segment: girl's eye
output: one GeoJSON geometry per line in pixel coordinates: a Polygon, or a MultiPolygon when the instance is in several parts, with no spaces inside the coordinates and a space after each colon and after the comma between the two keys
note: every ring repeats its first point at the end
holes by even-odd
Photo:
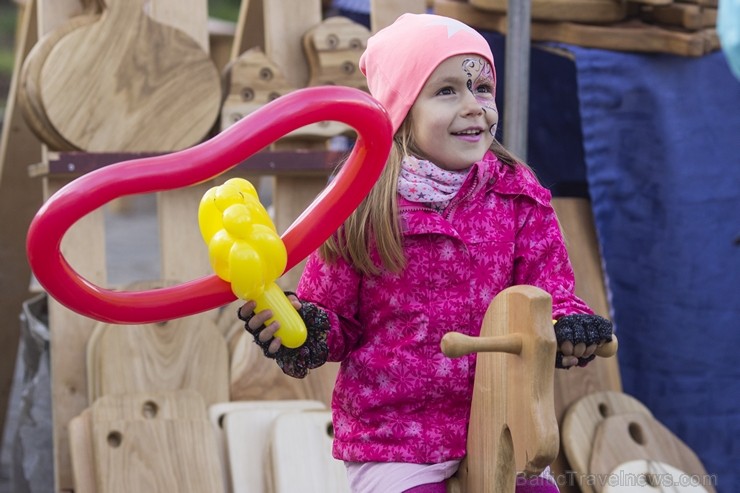
{"type": "Polygon", "coordinates": [[[453,88],[448,86],[441,89],[437,92],[437,95],[449,95],[454,94],[454,92],[453,88]]]}
{"type": "Polygon", "coordinates": [[[482,84],[477,87],[476,88],[476,92],[481,93],[492,93],[492,88],[490,85],[486,84],[482,84]]]}

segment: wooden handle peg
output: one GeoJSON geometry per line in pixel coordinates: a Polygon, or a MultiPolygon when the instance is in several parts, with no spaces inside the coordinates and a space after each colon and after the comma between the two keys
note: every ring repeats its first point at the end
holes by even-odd
{"type": "MultiPolygon", "coordinates": [[[[449,332],[443,336],[441,343],[442,352],[448,357],[455,358],[475,352],[502,352],[512,354],[520,354],[522,347],[522,336],[518,333],[514,333],[506,335],[490,337],[472,337],[456,332],[449,332]]],[[[618,342],[617,337],[613,335],[611,341],[597,348],[595,354],[600,357],[611,357],[616,354],[618,347],[618,342]]]]}
{"type": "Polygon", "coordinates": [[[518,333],[489,337],[472,337],[456,332],[449,332],[443,336],[441,343],[442,353],[451,358],[455,358],[475,352],[502,352],[512,354],[520,354],[522,347],[522,336],[518,333]]]}

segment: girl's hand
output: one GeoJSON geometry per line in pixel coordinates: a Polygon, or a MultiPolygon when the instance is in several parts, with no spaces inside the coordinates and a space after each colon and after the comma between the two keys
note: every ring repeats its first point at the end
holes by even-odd
{"type": "Polygon", "coordinates": [[[297,348],[290,348],[283,346],[280,338],[275,336],[276,331],[280,328],[279,322],[274,321],[265,326],[272,314],[270,309],[255,313],[256,303],[252,301],[248,301],[238,309],[238,317],[245,322],[245,329],[254,336],[255,343],[261,347],[265,356],[275,360],[284,373],[295,378],[304,378],[311,370],[323,365],[328,359],[329,354],[327,339],[330,328],[328,314],[322,309],[310,302],[300,302],[294,294],[286,293],[289,300],[296,309],[306,325],[307,333],[307,339],[305,343],[297,348]]]}
{"type": "Polygon", "coordinates": [[[603,344],[592,344],[588,346],[584,343],[573,344],[570,340],[564,342],[560,345],[559,349],[563,356],[561,363],[564,368],[569,368],[579,364],[579,358],[587,359],[594,355],[597,348],[603,344]]]}
{"type": "MultiPolygon", "coordinates": [[[[265,323],[273,316],[272,311],[268,309],[254,314],[256,304],[253,300],[249,300],[240,308],[238,315],[240,319],[247,321],[245,328],[254,335],[266,352],[272,355],[276,354],[282,345],[281,339],[275,336],[276,331],[280,328],[279,322],[274,321],[265,327],[265,323]]],[[[296,310],[300,310],[301,304],[295,295],[288,294],[288,298],[296,310]]]]}
{"type": "Polygon", "coordinates": [[[608,320],[597,315],[579,314],[562,316],[555,324],[554,328],[558,345],[558,353],[556,359],[556,367],[568,369],[574,366],[584,367],[595,358],[595,351],[601,345],[612,340],[612,323],[608,320]]]}

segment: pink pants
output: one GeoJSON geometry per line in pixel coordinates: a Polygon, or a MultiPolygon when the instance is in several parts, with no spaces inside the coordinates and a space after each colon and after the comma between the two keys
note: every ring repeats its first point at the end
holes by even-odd
{"type": "Polygon", "coordinates": [[[438,483],[433,483],[417,486],[407,490],[403,493],[446,493],[446,482],[440,482],[438,483]]]}

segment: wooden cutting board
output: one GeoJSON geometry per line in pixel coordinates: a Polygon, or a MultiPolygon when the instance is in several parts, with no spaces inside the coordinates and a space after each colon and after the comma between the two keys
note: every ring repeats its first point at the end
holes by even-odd
{"type": "Polygon", "coordinates": [[[97,21],[98,15],[88,14],[77,16],[43,36],[34,46],[28,54],[23,63],[20,74],[20,83],[18,95],[18,100],[24,117],[29,126],[41,141],[48,145],[53,150],[79,150],[61,135],[51,123],[46,114],[40,94],[39,87],[41,69],[49,54],[60,39],[77,29],[91,24],[97,21]]]}
{"type": "Polygon", "coordinates": [[[203,397],[206,405],[229,400],[229,385],[228,352],[223,337],[209,316],[203,314],[173,320],[163,324],[125,325],[100,324],[90,338],[88,364],[90,403],[104,395],[134,393],[168,390],[193,389],[203,397]]]}
{"type": "Polygon", "coordinates": [[[223,415],[222,423],[226,444],[232,493],[264,493],[270,491],[268,483],[270,477],[266,455],[272,427],[276,418],[281,414],[326,409],[322,403],[315,401],[259,401],[240,403],[240,408],[230,411],[223,415]]]}
{"type": "Polygon", "coordinates": [[[142,419],[146,420],[153,419],[180,419],[207,420],[208,416],[204,400],[200,393],[192,389],[181,389],[179,390],[107,395],[103,396],[96,400],[93,406],[97,420],[125,420],[142,419]]]}
{"type": "Polygon", "coordinates": [[[685,472],[659,461],[643,460],[638,460],[619,465],[610,475],[607,483],[603,490],[604,493],[707,493],[706,488],[685,472]]]}
{"type": "Polygon", "coordinates": [[[178,150],[202,141],[211,128],[218,114],[221,100],[220,78],[213,62],[197,41],[178,29],[155,21],[145,13],[146,0],[107,0],[107,8],[96,23],[72,31],[57,42],[41,68],[40,87],[41,98],[49,120],[64,138],[78,148],[93,152],[111,151],[142,152],[178,150]]]}
{"type": "Polygon", "coordinates": [[[127,492],[136,491],[159,492],[224,492],[223,477],[213,430],[208,420],[203,398],[195,390],[176,390],[178,391],[109,395],[100,398],[91,407],[92,438],[94,459],[94,466],[98,492],[127,492]]]}
{"type": "Polygon", "coordinates": [[[93,440],[98,493],[138,492],[163,493],[183,493],[224,492],[223,479],[211,427],[207,420],[164,419],[97,421],[93,415],[93,440]]]}
{"type": "MultiPolygon", "coordinates": [[[[531,0],[531,19],[549,21],[601,22],[612,22],[624,19],[626,14],[626,2],[619,0],[531,0]]],[[[503,13],[508,11],[508,0],[470,0],[470,4],[480,9],[503,13]]]]}
{"type": "Polygon", "coordinates": [[[266,468],[272,471],[273,483],[273,493],[349,493],[350,489],[344,464],[332,456],[333,429],[330,411],[313,411],[298,413],[286,413],[276,418],[272,429],[269,454],[271,467],[266,468]]]}
{"type": "Polygon", "coordinates": [[[97,493],[96,477],[94,461],[92,433],[92,420],[90,408],[86,408],[81,414],[70,420],[68,427],[70,454],[75,493],[97,493]]]}
{"type": "MultiPolygon", "coordinates": [[[[597,477],[605,477],[624,463],[637,460],[646,460],[663,462],[689,474],[703,477],[707,476],[706,470],[694,452],[660,422],[652,417],[641,412],[635,412],[607,417],[597,426],[589,466],[589,473],[597,477]]],[[[604,485],[596,482],[593,489],[598,493],[603,493],[604,485]]],[[[708,484],[707,491],[714,493],[714,488],[708,484]]]]}
{"type": "Polygon", "coordinates": [[[176,391],[135,394],[123,394],[103,396],[92,405],[70,421],[68,427],[75,493],[96,493],[98,489],[97,484],[96,461],[93,442],[93,412],[98,423],[105,421],[154,420],[176,419],[208,421],[204,400],[197,391],[185,389],[176,391]]]}
{"type": "Polygon", "coordinates": [[[567,408],[562,421],[561,432],[561,444],[571,469],[575,472],[575,477],[584,493],[592,493],[593,489],[586,480],[588,473],[594,439],[598,425],[608,417],[628,413],[642,413],[648,416],[653,416],[648,408],[638,400],[624,393],[613,391],[594,392],[576,401],[567,408]]]}

